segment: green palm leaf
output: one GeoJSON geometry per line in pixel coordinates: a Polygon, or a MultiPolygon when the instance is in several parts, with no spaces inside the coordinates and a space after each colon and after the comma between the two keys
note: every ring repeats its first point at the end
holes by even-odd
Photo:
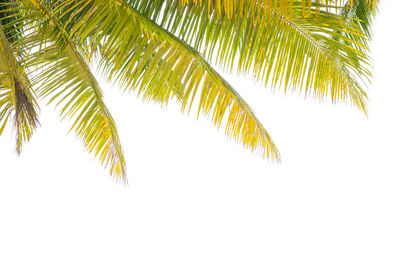
{"type": "Polygon", "coordinates": [[[145,101],[154,101],[166,106],[173,99],[180,103],[183,112],[197,109],[197,115],[203,114],[210,118],[216,127],[224,126],[226,135],[238,141],[246,147],[274,160],[279,160],[279,154],[271,138],[250,107],[232,87],[211,67],[210,63],[221,65],[225,70],[252,75],[267,87],[295,91],[322,99],[330,98],[334,102],[342,101],[354,105],[366,113],[366,94],[364,90],[371,77],[369,55],[370,24],[377,0],[351,0],[345,1],[323,0],[151,0],[11,0],[0,4],[1,38],[0,77],[0,135],[14,111],[20,143],[29,139],[37,123],[36,105],[31,88],[35,89],[39,96],[59,106],[62,117],[73,120],[72,130],[82,139],[85,147],[109,168],[112,175],[125,178],[125,161],[114,121],[103,101],[102,90],[88,66],[90,62],[97,63],[99,72],[103,77],[121,86],[124,90],[134,92],[145,101]]]}
{"type": "Polygon", "coordinates": [[[95,155],[103,165],[108,166],[111,174],[118,178],[126,179],[125,162],[115,123],[103,100],[102,90],[89,68],[85,60],[56,17],[54,17],[44,4],[39,1],[18,1],[19,6],[24,11],[21,19],[30,24],[37,24],[36,31],[24,37],[19,41],[19,45],[26,50],[41,47],[38,51],[30,53],[24,62],[25,67],[35,70],[30,74],[35,77],[32,80],[41,97],[49,98],[50,103],[55,102],[61,111],[62,118],[68,118],[73,120],[72,128],[82,140],[87,150],[95,155]]]}
{"type": "Polygon", "coordinates": [[[9,40],[6,36],[3,26],[0,23],[0,136],[11,116],[16,131],[16,150],[18,154],[21,152],[23,143],[27,142],[31,137],[38,125],[39,125],[37,112],[38,106],[34,96],[32,93],[31,86],[27,76],[17,59],[9,40]]]}
{"type": "Polygon", "coordinates": [[[278,160],[279,154],[270,136],[255,116],[252,110],[240,96],[203,58],[198,52],[179,39],[162,28],[124,2],[116,1],[74,1],[73,4],[59,6],[53,10],[67,10],[67,13],[61,13],[60,16],[69,17],[70,24],[65,25],[75,40],[84,40],[90,43],[90,49],[98,51],[101,59],[100,68],[103,74],[110,79],[115,81],[128,90],[136,90],[146,100],[150,100],[166,104],[174,96],[182,105],[182,110],[190,109],[195,98],[199,96],[198,113],[210,114],[214,124],[219,128],[225,117],[225,130],[226,134],[236,140],[240,140],[244,145],[254,151],[259,151],[262,155],[278,160]],[[73,17],[80,17],[79,10],[85,10],[86,16],[79,21],[73,17]]]}
{"type": "MultiPolygon", "coordinates": [[[[252,73],[254,77],[268,87],[279,88],[286,90],[296,90],[322,99],[329,96],[333,102],[342,101],[348,101],[366,113],[366,95],[363,88],[370,78],[367,38],[357,20],[335,12],[339,8],[331,8],[327,12],[316,2],[310,2],[308,15],[304,16],[304,6],[301,0],[293,1],[290,13],[285,15],[273,6],[263,10],[262,4],[254,4],[249,1],[242,6],[238,6],[231,16],[224,15],[209,7],[206,3],[189,4],[182,10],[181,4],[175,1],[161,1],[131,0],[130,4],[142,14],[149,17],[162,27],[171,32],[206,55],[206,59],[221,65],[230,71],[235,70],[242,73],[252,73]],[[255,8],[259,13],[250,12],[246,13],[242,10],[251,10],[255,8]]],[[[281,2],[277,1],[279,7],[281,2]]]]}

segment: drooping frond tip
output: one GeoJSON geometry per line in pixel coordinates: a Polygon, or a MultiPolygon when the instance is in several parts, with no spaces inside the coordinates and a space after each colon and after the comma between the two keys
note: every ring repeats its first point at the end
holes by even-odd
{"type": "Polygon", "coordinates": [[[11,31],[5,32],[3,25],[4,21],[0,21],[0,124],[0,136],[11,115],[16,138],[16,150],[18,154],[20,154],[24,143],[28,142],[35,130],[39,126],[38,115],[38,105],[34,96],[32,90],[28,77],[17,58],[13,45],[14,39],[13,34],[15,33],[11,31]]]}
{"type": "Polygon", "coordinates": [[[82,141],[87,151],[94,154],[103,165],[108,167],[111,175],[122,181],[126,181],[125,161],[116,126],[114,121],[104,102],[101,88],[74,42],[64,28],[62,22],[55,12],[47,8],[41,1],[33,0],[20,1],[20,7],[30,11],[24,14],[24,19],[33,24],[44,19],[46,27],[39,27],[33,32],[20,40],[20,45],[28,50],[29,47],[41,47],[38,51],[30,53],[25,59],[25,67],[42,70],[35,74],[34,82],[41,97],[49,97],[51,102],[55,102],[60,109],[62,118],[68,118],[74,122],[71,128],[82,141]]]}
{"type": "Polygon", "coordinates": [[[35,129],[40,125],[39,123],[37,111],[37,103],[34,102],[32,97],[27,90],[30,89],[20,81],[16,79],[14,81],[15,109],[14,113],[14,126],[16,130],[16,150],[19,155],[22,150],[23,143],[28,141],[32,135],[35,129]]]}

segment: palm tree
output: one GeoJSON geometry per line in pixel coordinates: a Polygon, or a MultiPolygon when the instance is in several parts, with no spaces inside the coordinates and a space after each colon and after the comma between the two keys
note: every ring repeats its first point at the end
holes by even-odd
{"type": "Polygon", "coordinates": [[[38,126],[39,98],[58,106],[62,119],[66,118],[72,121],[72,129],[82,141],[86,149],[97,157],[101,163],[109,167],[111,175],[122,179],[126,177],[124,157],[114,120],[103,101],[102,90],[88,64],[95,63],[101,75],[127,91],[134,91],[145,101],[152,101],[165,105],[172,99],[179,102],[184,112],[194,109],[200,114],[207,115],[216,127],[224,125],[226,135],[238,141],[251,150],[273,160],[279,160],[279,153],[271,138],[250,107],[210,64],[220,64],[225,70],[252,75],[266,87],[294,90],[321,99],[329,98],[334,102],[340,101],[352,104],[366,113],[366,95],[363,88],[367,86],[370,78],[368,48],[370,22],[377,0],[349,0],[345,2],[330,0],[1,0],[0,8],[0,136],[7,124],[12,124],[16,131],[16,149],[20,154],[23,143],[28,141],[38,126]]]}

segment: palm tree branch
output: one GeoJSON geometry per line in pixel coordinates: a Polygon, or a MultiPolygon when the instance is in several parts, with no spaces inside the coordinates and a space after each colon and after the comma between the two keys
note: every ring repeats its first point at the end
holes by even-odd
{"type": "MultiPolygon", "coordinates": [[[[159,102],[165,104],[174,96],[182,106],[182,111],[191,109],[194,99],[199,96],[198,113],[210,114],[214,125],[219,127],[224,119],[226,123],[225,133],[230,137],[241,142],[253,151],[259,151],[262,155],[278,160],[279,154],[270,136],[255,116],[252,110],[240,96],[204,59],[196,50],[143,15],[124,1],[103,1],[91,0],[92,8],[85,11],[90,14],[77,22],[72,16],[79,17],[79,12],[73,11],[68,15],[60,13],[65,18],[69,17],[69,21],[75,21],[63,26],[70,31],[74,39],[89,43],[92,50],[98,50],[101,61],[99,65],[101,71],[105,76],[130,90],[138,89],[138,94],[143,96],[143,100],[159,102]]],[[[56,10],[71,10],[67,4],[56,10]]],[[[82,5],[88,2],[81,1],[82,5]]]]}
{"type": "Polygon", "coordinates": [[[36,84],[41,84],[40,92],[42,96],[52,96],[50,102],[58,100],[57,105],[63,105],[61,112],[63,118],[68,117],[74,120],[73,126],[71,127],[82,140],[89,152],[93,152],[103,165],[109,166],[110,174],[122,179],[126,180],[125,162],[115,123],[103,100],[102,91],[96,79],[91,72],[89,67],[71,39],[62,26],[58,18],[53,15],[41,1],[31,0],[29,1],[19,1],[24,5],[30,6],[30,10],[36,8],[39,12],[38,17],[33,16],[33,20],[40,21],[40,16],[45,17],[48,23],[47,28],[38,28],[42,34],[33,35],[29,36],[38,44],[46,44],[46,47],[37,52],[32,54],[26,64],[30,67],[38,69],[38,65],[44,70],[36,75],[36,84]],[[44,35],[48,40],[43,40],[44,35]]]}
{"type": "Polygon", "coordinates": [[[0,108],[0,136],[3,131],[7,122],[9,121],[9,117],[13,114],[13,125],[16,131],[16,150],[18,154],[20,154],[24,143],[29,141],[36,128],[39,126],[38,115],[38,106],[29,81],[24,69],[22,68],[13,51],[12,44],[8,41],[13,41],[9,34],[5,33],[2,23],[0,23],[0,108]]]}
{"type": "MultiPolygon", "coordinates": [[[[339,15],[321,10],[317,12],[318,5],[314,3],[310,7],[312,12],[307,16],[303,16],[301,1],[297,1],[293,6],[291,16],[285,16],[279,10],[272,7],[268,8],[266,15],[262,11],[255,15],[251,13],[244,17],[238,8],[232,17],[221,16],[205,5],[187,5],[183,11],[178,2],[162,1],[131,0],[130,4],[142,14],[150,18],[163,28],[169,31],[206,55],[206,59],[221,65],[227,70],[231,71],[235,68],[238,72],[247,73],[252,72],[255,78],[266,85],[276,88],[284,87],[285,91],[290,88],[306,92],[312,92],[321,98],[326,97],[330,88],[333,101],[350,99],[353,104],[365,112],[365,101],[366,95],[359,83],[369,79],[369,58],[364,52],[367,48],[365,43],[360,44],[361,40],[365,39],[362,31],[354,21],[342,22],[345,18],[339,15]],[[358,40],[347,39],[347,34],[358,36],[358,40]],[[331,33],[335,33],[336,39],[330,38],[331,33]],[[356,75],[359,79],[352,77],[356,75]]],[[[259,10],[263,10],[262,6],[256,5],[259,10]]]]}

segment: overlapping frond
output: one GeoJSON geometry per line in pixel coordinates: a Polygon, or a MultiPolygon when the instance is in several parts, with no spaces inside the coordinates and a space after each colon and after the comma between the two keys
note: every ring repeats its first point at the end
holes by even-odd
{"type": "Polygon", "coordinates": [[[370,22],[378,0],[12,0],[0,3],[1,38],[0,73],[0,135],[13,113],[18,136],[17,151],[24,140],[28,140],[37,124],[37,105],[30,88],[37,88],[39,95],[60,106],[62,117],[73,120],[72,128],[83,141],[87,149],[91,152],[118,177],[125,177],[125,163],[115,124],[104,103],[101,89],[87,64],[93,58],[99,62],[100,73],[126,90],[134,91],[146,101],[154,101],[165,105],[173,98],[181,104],[183,112],[197,108],[197,114],[204,113],[218,127],[224,124],[226,134],[248,148],[274,160],[279,160],[279,154],[271,138],[245,101],[208,63],[216,63],[228,70],[252,75],[261,83],[268,87],[292,90],[322,99],[329,98],[334,102],[340,101],[351,103],[366,113],[366,95],[363,89],[370,79],[368,50],[370,22]]]}
{"type": "Polygon", "coordinates": [[[114,120],[104,103],[101,88],[89,68],[85,60],[67,34],[58,20],[41,1],[32,1],[17,1],[22,14],[22,19],[36,26],[34,31],[24,36],[19,42],[19,46],[26,50],[31,49],[31,54],[24,60],[25,67],[35,70],[30,73],[33,77],[32,82],[37,89],[40,96],[49,99],[50,103],[55,102],[60,109],[62,117],[71,119],[73,123],[72,129],[82,139],[87,150],[95,155],[103,165],[108,166],[111,174],[118,178],[126,179],[125,164],[123,153],[114,120]]]}
{"type": "MultiPolygon", "coordinates": [[[[247,0],[178,0],[179,5],[182,7],[189,5],[199,6],[206,5],[210,16],[215,11],[217,16],[226,16],[229,18],[239,15],[245,17],[249,14],[253,15],[259,13],[259,5],[265,6],[264,15],[266,15],[269,9],[273,9],[277,10],[285,16],[291,13],[293,6],[297,3],[301,3],[303,14],[311,12],[310,6],[316,4],[324,8],[326,5],[335,6],[342,5],[347,1],[351,7],[357,4],[360,0],[247,0]]],[[[366,4],[374,9],[377,4],[377,0],[361,0],[366,2],[366,4]]],[[[157,1],[159,0],[152,0],[157,1]]]]}
{"type": "MultiPolygon", "coordinates": [[[[350,0],[348,0],[345,4],[343,9],[341,11],[341,15],[350,19],[355,22],[359,24],[365,34],[369,38],[364,38],[360,41],[364,43],[364,45],[368,45],[368,42],[371,37],[371,25],[375,11],[367,2],[366,0],[359,0],[352,4],[350,0]]],[[[351,38],[356,38],[356,36],[348,36],[351,38]]]]}
{"type": "MultiPolygon", "coordinates": [[[[210,9],[208,5],[199,3],[188,4],[183,10],[176,1],[161,1],[131,0],[130,4],[142,14],[149,17],[159,25],[177,36],[205,55],[207,60],[221,64],[228,70],[234,70],[245,73],[252,73],[257,80],[270,87],[295,90],[323,98],[329,97],[334,101],[348,101],[366,112],[366,95],[363,88],[370,76],[369,67],[369,59],[366,53],[367,49],[366,37],[357,21],[338,14],[332,9],[327,11],[314,2],[309,5],[310,11],[309,15],[303,17],[303,5],[301,0],[294,1],[291,10],[291,16],[284,16],[278,9],[272,8],[264,10],[260,4],[256,4],[258,12],[240,16],[242,10],[238,7],[231,17],[217,15],[218,11],[210,9]],[[356,37],[351,40],[348,35],[356,37]]],[[[252,3],[244,1],[250,10],[252,3]]]]}
{"type": "Polygon", "coordinates": [[[30,83],[26,74],[17,59],[16,54],[12,47],[12,43],[8,42],[14,40],[11,37],[7,38],[7,33],[4,31],[3,24],[8,25],[1,20],[0,27],[0,135],[1,135],[8,121],[12,123],[16,133],[16,150],[18,154],[21,152],[23,144],[29,140],[39,124],[38,119],[38,105],[32,92],[30,83]]]}
{"type": "Polygon", "coordinates": [[[258,151],[264,156],[277,160],[280,155],[266,130],[257,119],[251,109],[235,90],[205,61],[201,55],[185,43],[163,29],[123,1],[109,1],[91,0],[89,1],[74,1],[72,5],[62,4],[53,10],[60,10],[59,16],[68,17],[66,27],[75,40],[90,42],[89,46],[93,49],[99,49],[99,54],[101,58],[100,69],[108,78],[115,81],[128,90],[136,90],[146,100],[156,101],[165,104],[172,98],[176,98],[182,105],[182,110],[189,110],[198,95],[198,113],[211,114],[211,119],[218,128],[224,121],[226,125],[225,131],[228,136],[240,141],[253,151],[258,151]],[[80,10],[85,10],[85,16],[78,20],[80,16],[80,10]]]}
{"type": "MultiPolygon", "coordinates": [[[[362,0],[352,3],[348,0],[344,5],[340,12],[340,15],[343,16],[343,22],[345,23],[356,24],[357,26],[363,34],[361,35],[357,33],[342,31],[340,29],[330,36],[334,40],[343,43],[360,51],[369,51],[369,43],[371,39],[371,23],[375,12],[374,8],[369,5],[366,0],[362,0]],[[344,38],[338,38],[338,36],[344,36],[344,38]]],[[[353,61],[353,68],[359,70],[359,71],[364,69],[366,64],[362,57],[353,57],[352,54],[346,54],[349,61],[353,61]]],[[[369,74],[361,73],[361,80],[366,77],[369,78],[369,74]]]]}

